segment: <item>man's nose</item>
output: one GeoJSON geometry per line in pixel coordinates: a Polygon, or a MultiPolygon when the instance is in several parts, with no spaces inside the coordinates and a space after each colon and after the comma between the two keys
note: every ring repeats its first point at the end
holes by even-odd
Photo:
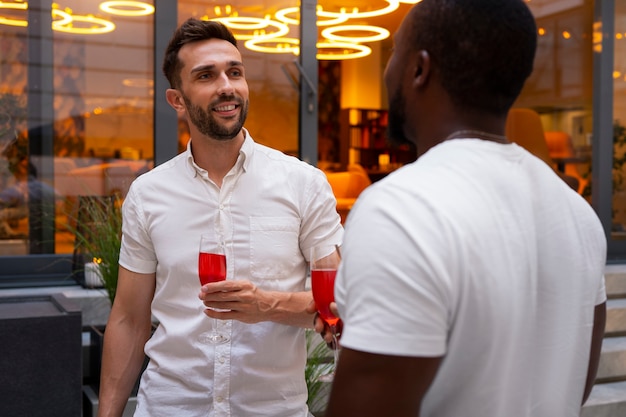
{"type": "Polygon", "coordinates": [[[230,79],[226,74],[221,74],[218,83],[219,83],[218,90],[219,95],[230,94],[232,93],[234,89],[230,79]]]}

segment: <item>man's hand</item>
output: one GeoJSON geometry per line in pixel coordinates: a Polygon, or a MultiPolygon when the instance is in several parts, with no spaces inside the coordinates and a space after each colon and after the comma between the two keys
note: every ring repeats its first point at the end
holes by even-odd
{"type": "Polygon", "coordinates": [[[283,324],[301,327],[309,327],[311,313],[307,312],[307,307],[313,298],[310,292],[283,292],[262,290],[253,283],[247,280],[227,280],[203,285],[200,290],[199,297],[207,308],[204,312],[208,317],[224,320],[235,320],[250,324],[266,321],[271,321],[283,324]]]}
{"type": "MultiPolygon", "coordinates": [[[[335,345],[329,325],[322,319],[317,311],[317,306],[313,300],[307,308],[307,312],[311,313],[315,313],[314,320],[314,330],[319,333],[330,349],[335,349],[339,347],[335,345]]],[[[340,318],[336,326],[336,338],[338,343],[342,333],[343,323],[340,318]]],[[[335,302],[331,302],[330,307],[331,312],[336,316],[339,317],[336,304],[335,302]]]]}
{"type": "Polygon", "coordinates": [[[204,312],[208,317],[224,320],[236,320],[250,324],[269,320],[266,316],[270,314],[274,307],[277,300],[273,300],[263,291],[257,288],[257,286],[251,282],[246,280],[230,280],[206,284],[201,287],[201,291],[199,297],[207,308],[204,312]]]}

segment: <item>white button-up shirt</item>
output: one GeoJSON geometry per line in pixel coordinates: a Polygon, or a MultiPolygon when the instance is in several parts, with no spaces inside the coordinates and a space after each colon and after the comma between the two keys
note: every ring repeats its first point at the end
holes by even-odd
{"type": "Polygon", "coordinates": [[[145,348],[151,362],[141,379],[136,416],[232,416],[236,417],[255,416],[288,417],[307,416],[307,390],[304,378],[306,355],[304,329],[271,322],[248,324],[236,321],[220,321],[219,329],[230,336],[229,343],[214,345],[201,342],[200,334],[211,329],[211,320],[203,312],[204,306],[199,299],[198,255],[200,235],[211,231],[222,236],[226,246],[227,279],[249,279],[262,290],[292,292],[305,290],[309,248],[321,242],[340,245],[343,233],[332,192],[323,172],[297,159],[256,143],[247,134],[237,162],[224,179],[221,189],[208,178],[207,172],[194,163],[190,149],[136,179],[132,185],[123,206],[123,234],[120,264],[129,270],[140,273],[156,273],[156,288],[151,312],[160,324],[145,348]]]}

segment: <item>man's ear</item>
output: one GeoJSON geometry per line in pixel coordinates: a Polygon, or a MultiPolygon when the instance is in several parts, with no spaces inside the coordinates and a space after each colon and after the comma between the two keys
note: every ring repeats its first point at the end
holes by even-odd
{"type": "Polygon", "coordinates": [[[419,87],[425,85],[428,81],[430,74],[431,59],[427,51],[421,49],[415,56],[415,70],[413,75],[414,79],[414,85],[419,87]]]}
{"type": "Polygon", "coordinates": [[[170,88],[166,90],[166,99],[170,106],[174,108],[178,112],[184,112],[186,108],[185,107],[183,99],[181,94],[178,90],[170,88]]]}

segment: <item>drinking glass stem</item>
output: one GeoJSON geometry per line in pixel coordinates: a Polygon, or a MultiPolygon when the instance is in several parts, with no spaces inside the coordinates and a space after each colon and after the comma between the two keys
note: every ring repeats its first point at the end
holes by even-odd
{"type": "Polygon", "coordinates": [[[338,361],[338,357],[339,353],[338,349],[337,330],[337,326],[335,325],[331,325],[330,328],[332,338],[333,342],[333,352],[334,364],[332,373],[333,372],[334,374],[338,361]]]}

